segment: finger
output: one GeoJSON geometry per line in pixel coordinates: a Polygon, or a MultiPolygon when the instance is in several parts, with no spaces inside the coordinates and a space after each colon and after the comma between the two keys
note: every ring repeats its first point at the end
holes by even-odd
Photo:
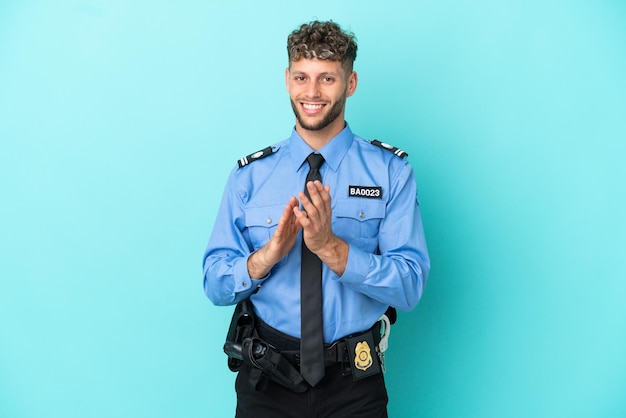
{"type": "Polygon", "coordinates": [[[281,217],[279,220],[279,225],[283,225],[288,222],[293,215],[292,216],[292,211],[293,203],[290,198],[290,200],[285,207],[282,214],[281,213],[281,217]]]}
{"type": "Polygon", "coordinates": [[[280,219],[277,226],[276,235],[279,236],[284,232],[288,232],[287,229],[299,228],[299,226],[295,224],[295,218],[293,212],[293,207],[298,207],[298,202],[296,198],[292,196],[287,204],[284,209],[280,219]]]}
{"type": "Polygon", "coordinates": [[[331,215],[332,210],[331,205],[330,186],[324,186],[321,182],[317,181],[313,183],[313,188],[308,189],[310,192],[311,198],[310,200],[316,211],[315,216],[320,219],[327,218],[331,215]]]}
{"type": "Polygon", "coordinates": [[[316,185],[317,194],[321,202],[316,203],[316,207],[320,210],[324,210],[327,214],[330,210],[330,204],[331,200],[330,191],[330,186],[326,185],[326,186],[322,185],[320,181],[316,185]]]}
{"type": "Polygon", "coordinates": [[[316,180],[316,181],[307,183],[307,189],[310,195],[310,199],[314,206],[318,207],[323,204],[323,199],[322,194],[324,191],[324,187],[320,181],[316,180]]]}
{"type": "Polygon", "coordinates": [[[297,223],[303,228],[308,227],[311,223],[311,221],[309,220],[307,212],[300,209],[299,206],[295,206],[294,208],[293,206],[293,214],[295,215],[297,223]]]}
{"type": "Polygon", "coordinates": [[[308,219],[315,219],[319,216],[317,208],[311,199],[307,198],[304,192],[300,192],[299,196],[303,209],[299,211],[304,212],[304,216],[308,219]]]}

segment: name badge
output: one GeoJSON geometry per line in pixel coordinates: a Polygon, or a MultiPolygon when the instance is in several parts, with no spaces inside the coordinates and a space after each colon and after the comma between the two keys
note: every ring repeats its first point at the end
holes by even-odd
{"type": "Polygon", "coordinates": [[[362,186],[350,185],[349,188],[348,195],[351,197],[359,197],[377,199],[382,199],[382,187],[378,186],[362,186]]]}

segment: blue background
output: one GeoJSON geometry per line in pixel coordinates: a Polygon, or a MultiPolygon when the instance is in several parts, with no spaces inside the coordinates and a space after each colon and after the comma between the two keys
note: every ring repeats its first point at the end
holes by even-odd
{"type": "Polygon", "coordinates": [[[347,118],[356,134],[386,141],[406,150],[416,173],[433,267],[422,303],[412,313],[402,313],[393,331],[387,358],[390,417],[626,417],[625,193],[626,117],[626,3],[617,0],[559,1],[318,1],[313,3],[234,1],[0,1],[0,225],[0,417],[226,417],[234,415],[234,381],[221,350],[232,309],[213,307],[202,293],[201,260],[227,176],[238,158],[287,137],[294,122],[284,85],[286,35],[300,23],[316,18],[333,19],[358,35],[360,88],[348,102],[347,118]]]}

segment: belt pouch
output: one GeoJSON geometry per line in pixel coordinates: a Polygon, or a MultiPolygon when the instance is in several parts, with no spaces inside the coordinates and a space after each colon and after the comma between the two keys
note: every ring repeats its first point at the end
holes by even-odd
{"type": "Polygon", "coordinates": [[[228,356],[228,366],[231,371],[235,372],[239,370],[243,362],[242,351],[242,345],[244,340],[252,336],[255,328],[255,317],[251,301],[246,299],[240,302],[236,305],[223,349],[228,356]]]}
{"type": "MultiPolygon", "coordinates": [[[[262,370],[265,375],[271,380],[297,393],[305,392],[309,387],[301,375],[282,354],[272,349],[262,341],[257,338],[247,338],[243,343],[242,349],[243,359],[246,363],[255,368],[262,370]]],[[[258,375],[256,381],[251,382],[256,390],[259,386],[258,375]]]]}

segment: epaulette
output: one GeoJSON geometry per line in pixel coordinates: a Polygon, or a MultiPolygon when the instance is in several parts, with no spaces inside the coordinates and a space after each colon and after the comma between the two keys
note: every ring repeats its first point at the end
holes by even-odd
{"type": "Polygon", "coordinates": [[[253,162],[266,157],[272,154],[274,149],[270,146],[251,154],[238,160],[239,169],[253,162]]]}
{"type": "Polygon", "coordinates": [[[371,144],[392,152],[397,156],[401,158],[404,158],[408,156],[408,153],[398,148],[388,144],[375,139],[370,141],[371,144]]]}

